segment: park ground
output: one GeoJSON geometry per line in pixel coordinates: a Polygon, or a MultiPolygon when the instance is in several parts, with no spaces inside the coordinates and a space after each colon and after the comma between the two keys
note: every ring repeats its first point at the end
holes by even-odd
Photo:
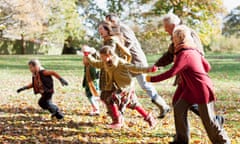
{"type": "MultiPolygon", "coordinates": [[[[174,127],[173,113],[168,114],[163,120],[158,120],[157,128],[149,129],[147,124],[135,111],[127,110],[125,117],[126,122],[124,128],[120,130],[112,130],[106,128],[106,124],[111,120],[106,116],[106,112],[103,104],[101,105],[102,111],[100,117],[91,117],[87,115],[90,110],[89,104],[82,88],[83,66],[80,56],[36,56],[30,55],[28,56],[0,56],[0,139],[0,143],[10,144],[15,143],[72,143],[155,143],[166,144],[171,140],[175,132],[174,127]],[[65,119],[61,121],[52,120],[48,112],[41,110],[37,103],[40,96],[33,94],[32,90],[25,91],[19,94],[16,93],[16,89],[31,82],[31,76],[27,66],[27,61],[32,58],[39,58],[45,68],[54,70],[61,74],[71,84],[66,87],[62,87],[59,82],[55,79],[55,87],[56,91],[54,95],[54,101],[65,114],[65,119]]],[[[216,110],[217,114],[224,115],[226,121],[224,126],[233,144],[240,144],[240,77],[239,73],[240,69],[240,54],[215,54],[213,53],[206,56],[212,66],[210,74],[214,84],[216,93],[218,100],[216,103],[216,110]]],[[[210,143],[201,123],[200,119],[189,111],[189,118],[191,125],[191,143],[196,144],[206,144],[210,143]]],[[[174,78],[160,83],[154,84],[159,92],[167,101],[170,105],[175,88],[172,85],[174,78]]],[[[152,112],[154,116],[158,116],[158,110],[151,102],[147,95],[136,85],[139,99],[142,104],[147,110],[152,112]]],[[[152,64],[160,55],[148,55],[149,63],[152,64]]],[[[162,72],[167,68],[159,70],[162,72]]]]}

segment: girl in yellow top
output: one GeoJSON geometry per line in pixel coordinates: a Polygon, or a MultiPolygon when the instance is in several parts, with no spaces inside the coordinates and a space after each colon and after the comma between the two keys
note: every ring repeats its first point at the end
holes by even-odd
{"type": "Polygon", "coordinates": [[[113,123],[108,127],[113,128],[121,128],[123,125],[123,119],[119,110],[122,111],[126,107],[136,110],[144,117],[144,120],[148,122],[151,127],[153,127],[156,123],[154,119],[151,114],[145,111],[140,105],[137,99],[133,85],[133,80],[131,74],[131,72],[138,73],[146,73],[156,71],[156,67],[147,68],[149,67],[138,67],[134,65],[130,64],[123,59],[119,57],[115,54],[110,46],[105,46],[100,49],[100,54],[101,60],[98,60],[93,57],[86,52],[85,53],[85,59],[87,59],[90,65],[91,65],[97,68],[104,69],[106,72],[106,87],[105,85],[106,90],[111,91],[112,91],[111,97],[112,101],[113,102],[109,104],[111,108],[112,114],[113,123]]]}

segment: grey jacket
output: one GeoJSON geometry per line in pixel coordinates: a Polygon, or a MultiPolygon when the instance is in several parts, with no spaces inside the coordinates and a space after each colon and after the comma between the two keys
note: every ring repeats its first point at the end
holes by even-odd
{"type": "Polygon", "coordinates": [[[131,63],[134,64],[141,66],[148,66],[147,58],[146,57],[142,49],[140,44],[131,28],[130,28],[126,25],[122,23],[120,23],[120,30],[124,37],[126,41],[125,46],[129,48],[130,50],[131,56],[132,54],[132,59],[131,63]]]}

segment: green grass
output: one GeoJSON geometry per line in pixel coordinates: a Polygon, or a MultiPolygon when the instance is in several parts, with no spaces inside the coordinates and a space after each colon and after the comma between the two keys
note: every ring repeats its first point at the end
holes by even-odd
{"type": "MultiPolygon", "coordinates": [[[[104,105],[102,104],[102,109],[101,116],[97,117],[91,117],[87,115],[90,109],[87,99],[84,94],[84,90],[81,87],[83,71],[82,61],[80,56],[38,56],[29,55],[25,56],[0,56],[0,83],[1,81],[0,90],[0,142],[5,143],[97,143],[160,143],[164,144],[171,140],[175,132],[174,127],[173,113],[169,114],[164,120],[158,120],[158,126],[154,129],[148,129],[148,126],[138,114],[134,111],[128,110],[125,116],[126,123],[124,128],[120,130],[112,130],[106,129],[106,124],[110,122],[110,118],[106,117],[104,105]],[[18,88],[30,82],[31,82],[31,74],[28,69],[27,63],[30,58],[39,58],[45,68],[55,70],[70,82],[69,87],[62,87],[56,79],[55,86],[56,92],[54,96],[54,102],[59,106],[66,116],[63,121],[50,120],[49,113],[40,109],[37,103],[40,95],[34,96],[31,90],[18,94],[14,91],[18,88]]],[[[216,105],[217,113],[226,116],[226,121],[225,128],[231,138],[233,144],[240,143],[240,127],[239,123],[240,119],[240,110],[239,106],[240,98],[240,78],[239,74],[240,68],[240,54],[219,54],[211,53],[206,56],[212,66],[210,76],[214,82],[216,94],[218,98],[216,105]]],[[[199,119],[190,112],[189,118],[191,123],[191,143],[210,143],[199,119]]],[[[174,78],[160,83],[154,84],[161,95],[166,99],[170,105],[171,99],[175,89],[172,85],[174,78]]],[[[140,101],[145,108],[156,116],[158,112],[157,108],[153,105],[147,95],[136,85],[140,101]]],[[[148,55],[149,63],[152,64],[158,59],[160,55],[148,55]]],[[[159,72],[164,72],[168,68],[163,68],[159,72]]]]}

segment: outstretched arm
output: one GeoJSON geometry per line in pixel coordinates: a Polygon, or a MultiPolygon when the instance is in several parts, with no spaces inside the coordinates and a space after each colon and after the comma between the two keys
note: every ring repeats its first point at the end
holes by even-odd
{"type": "Polygon", "coordinates": [[[62,85],[65,86],[66,85],[67,87],[68,83],[68,82],[62,78],[59,74],[54,71],[46,70],[44,70],[43,73],[43,75],[48,76],[53,76],[58,79],[59,79],[62,85]]]}
{"type": "Polygon", "coordinates": [[[45,76],[53,76],[58,79],[62,78],[61,77],[59,74],[54,71],[48,70],[44,70],[43,73],[45,76]]]}
{"type": "Polygon", "coordinates": [[[88,55],[88,56],[83,57],[88,59],[87,60],[90,65],[99,69],[103,68],[103,62],[94,58],[92,55],[88,55]]]}
{"type": "Polygon", "coordinates": [[[211,66],[207,60],[202,56],[202,61],[204,68],[207,73],[211,70],[211,66]]]}
{"type": "Polygon", "coordinates": [[[138,74],[145,73],[156,72],[158,68],[154,66],[152,67],[147,67],[139,66],[131,64],[124,64],[123,66],[131,72],[134,73],[138,74]]]}
{"type": "Polygon", "coordinates": [[[162,74],[155,76],[149,76],[147,77],[147,81],[152,82],[157,82],[165,80],[175,75],[184,69],[187,65],[187,60],[188,58],[182,54],[179,54],[179,56],[177,56],[176,61],[171,69],[167,71],[162,74]]]}
{"type": "Polygon", "coordinates": [[[18,93],[19,93],[24,90],[29,89],[33,87],[32,83],[28,84],[28,85],[18,89],[17,92],[18,93]]]}
{"type": "Polygon", "coordinates": [[[28,89],[33,88],[33,84],[31,83],[26,86],[24,86],[28,89]]]}
{"type": "Polygon", "coordinates": [[[123,55],[127,57],[127,61],[130,62],[131,62],[132,58],[132,56],[129,50],[129,49],[119,42],[117,42],[118,47],[123,55]]]}
{"type": "Polygon", "coordinates": [[[173,44],[171,44],[168,49],[168,51],[163,54],[156,62],[154,65],[159,67],[163,67],[168,65],[172,63],[173,62],[174,54],[174,48],[173,44]]]}

